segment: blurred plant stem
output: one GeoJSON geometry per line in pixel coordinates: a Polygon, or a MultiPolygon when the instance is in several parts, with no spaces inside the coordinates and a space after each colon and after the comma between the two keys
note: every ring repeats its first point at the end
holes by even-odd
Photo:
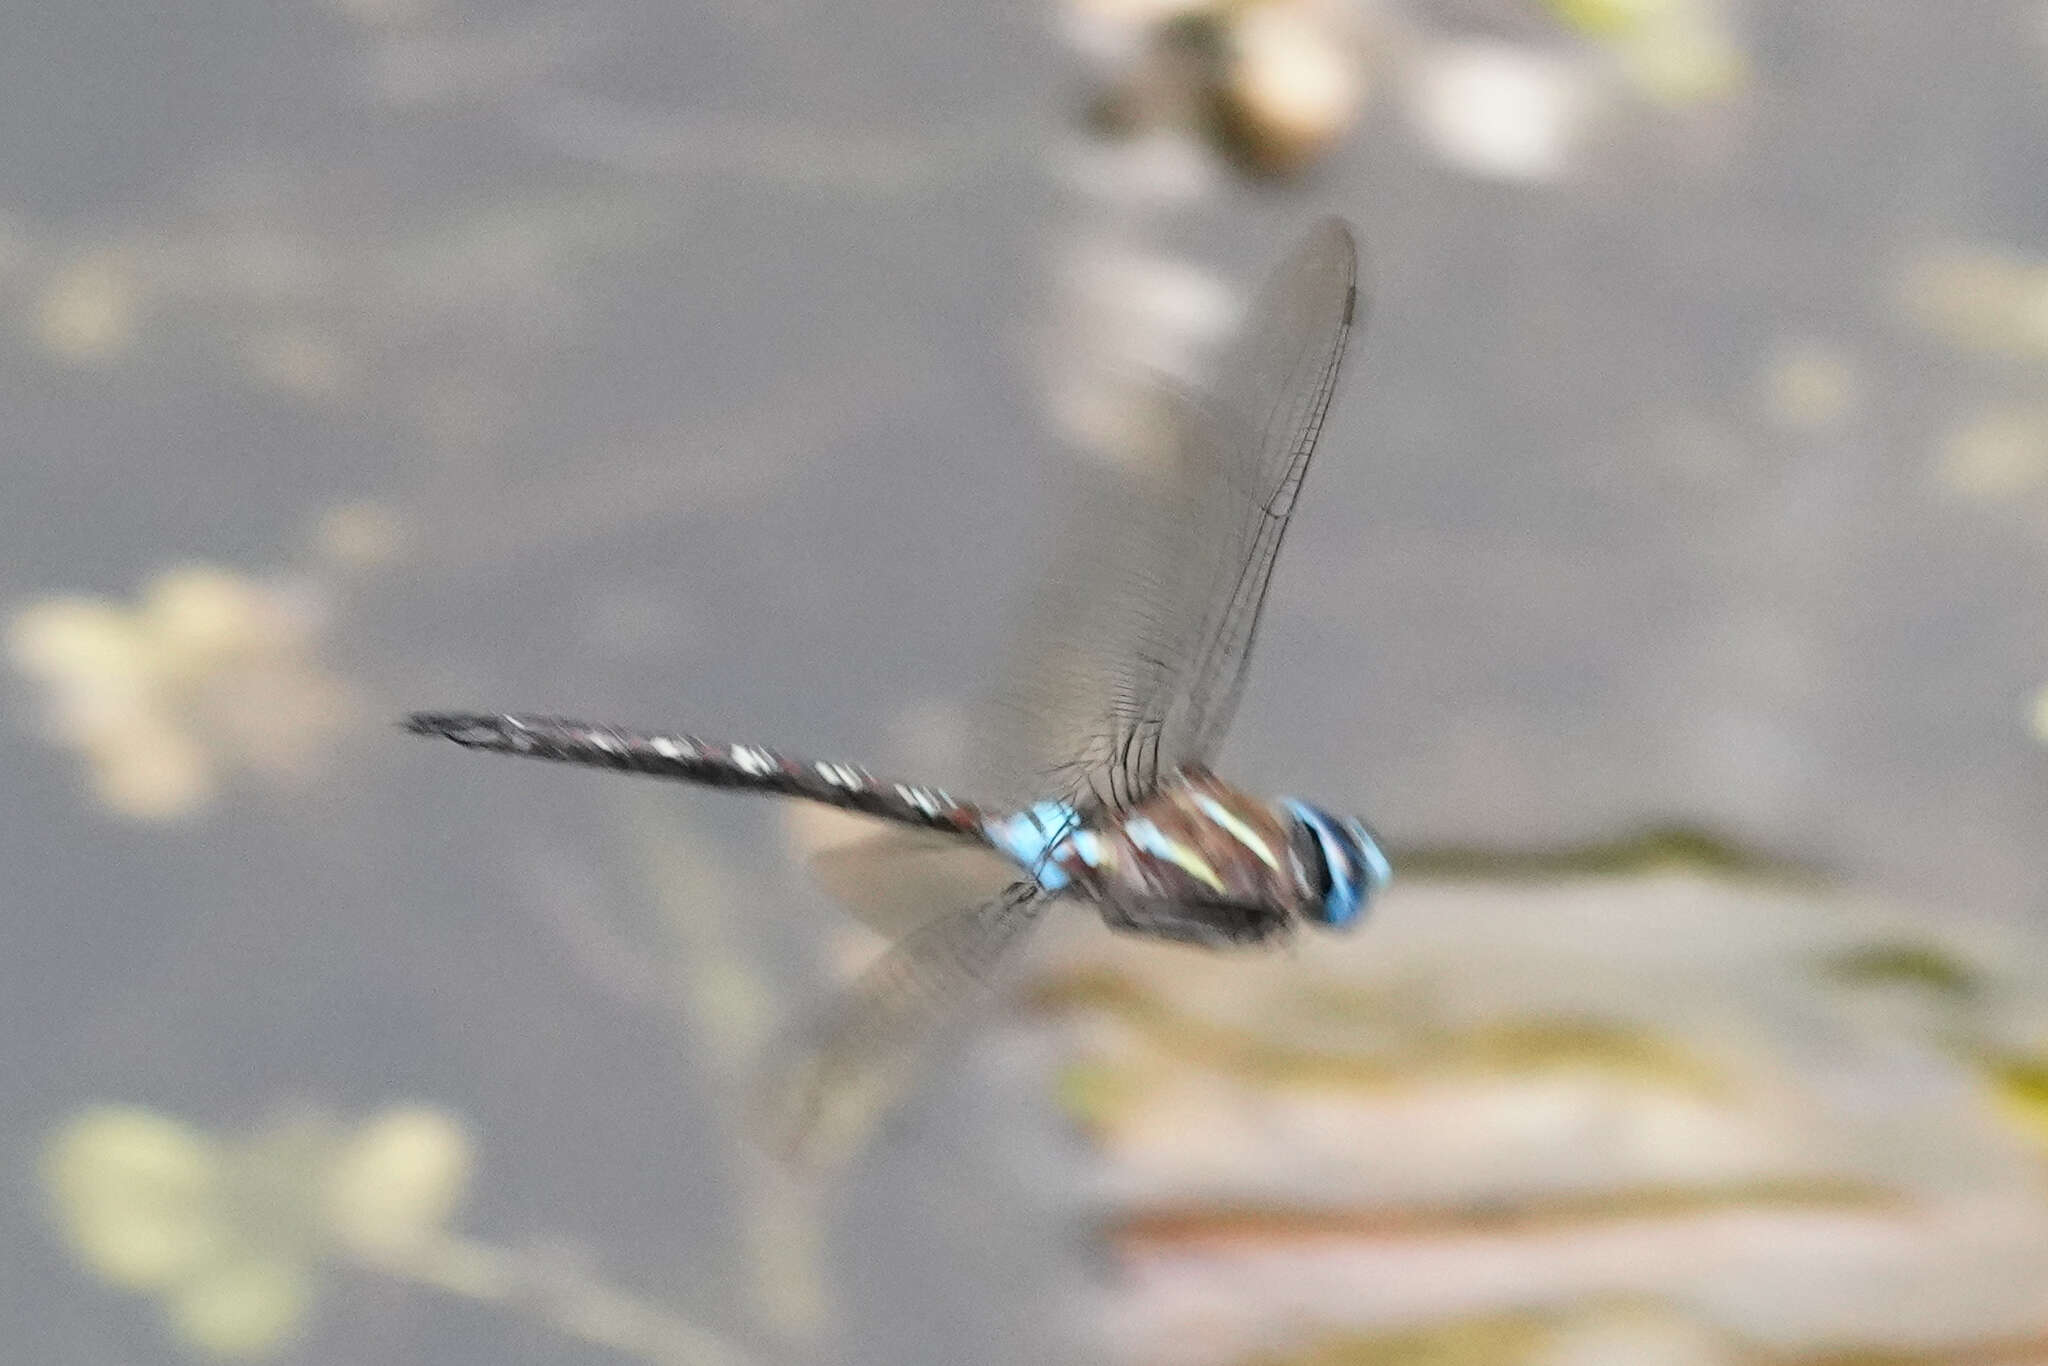
{"type": "MultiPolygon", "coordinates": [[[[638,792],[628,806],[628,826],[666,935],[664,966],[675,987],[665,994],[673,1027],[713,1073],[705,1079],[712,1094],[744,1095],[774,1023],[774,991],[753,957],[758,936],[734,934],[740,894],[725,875],[725,861],[706,843],[677,828],[672,807],[638,792]]],[[[780,1337],[814,1341],[831,1316],[831,1299],[823,1266],[826,1254],[818,1192],[782,1178],[756,1154],[738,1123],[727,1123],[725,1147],[739,1206],[735,1213],[747,1255],[747,1292],[761,1321],[780,1337]]]]}
{"type": "Polygon", "coordinates": [[[722,1338],[659,1305],[603,1281],[577,1258],[538,1249],[521,1251],[444,1233],[404,1247],[350,1252],[356,1264],[385,1275],[467,1299],[504,1305],[522,1310],[561,1334],[661,1366],[748,1366],[752,1359],[722,1338]]]}

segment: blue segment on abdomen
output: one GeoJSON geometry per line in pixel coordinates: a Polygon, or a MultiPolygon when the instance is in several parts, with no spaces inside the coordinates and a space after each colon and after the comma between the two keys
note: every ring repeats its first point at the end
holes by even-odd
{"type": "Polygon", "coordinates": [[[1076,808],[1069,802],[1045,801],[1009,816],[991,819],[984,824],[984,833],[993,845],[1033,875],[1047,891],[1060,891],[1068,885],[1069,877],[1052,856],[1057,847],[1080,831],[1076,808]]]}

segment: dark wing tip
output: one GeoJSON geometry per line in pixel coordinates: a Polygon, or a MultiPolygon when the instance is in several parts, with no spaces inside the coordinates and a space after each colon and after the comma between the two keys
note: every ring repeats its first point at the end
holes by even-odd
{"type": "Polygon", "coordinates": [[[1303,253],[1321,255],[1343,260],[1354,270],[1360,254],[1356,232],[1348,220],[1336,215],[1329,215],[1319,220],[1305,236],[1302,249],[1303,253]]]}
{"type": "Polygon", "coordinates": [[[1304,237],[1288,267],[1283,267],[1282,274],[1295,270],[1310,270],[1337,278],[1345,290],[1342,326],[1354,326],[1362,313],[1358,284],[1360,272],[1360,251],[1355,230],[1347,220],[1334,214],[1320,219],[1304,237]]]}
{"type": "Polygon", "coordinates": [[[1351,248],[1354,254],[1356,250],[1356,233],[1349,221],[1340,215],[1328,214],[1318,219],[1310,235],[1314,237],[1338,240],[1351,248]]]}
{"type": "Polygon", "coordinates": [[[501,736],[503,732],[503,718],[470,713],[414,712],[398,723],[400,729],[412,734],[446,739],[465,745],[501,736]]]}

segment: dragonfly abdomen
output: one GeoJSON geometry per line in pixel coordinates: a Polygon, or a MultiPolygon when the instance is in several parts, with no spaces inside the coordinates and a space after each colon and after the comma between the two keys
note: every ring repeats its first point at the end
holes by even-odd
{"type": "Polygon", "coordinates": [[[983,840],[987,818],[976,805],[960,801],[938,788],[878,778],[858,766],[801,759],[759,746],[717,743],[682,734],[650,734],[556,717],[463,713],[415,713],[404,724],[415,733],[441,736],[469,748],[645,774],[725,789],[800,798],[945,833],[983,840]]]}

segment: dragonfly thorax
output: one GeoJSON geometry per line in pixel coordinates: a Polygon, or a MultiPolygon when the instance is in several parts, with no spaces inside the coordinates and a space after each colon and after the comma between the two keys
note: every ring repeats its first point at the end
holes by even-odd
{"type": "Polygon", "coordinates": [[[1203,770],[1184,772],[1138,806],[1090,820],[1072,803],[1049,801],[988,823],[986,836],[1048,890],[1096,902],[1111,928],[1211,946],[1265,942],[1285,936],[1303,921],[1334,927],[1352,923],[1384,875],[1384,860],[1361,823],[1337,819],[1301,802],[1266,803],[1233,788],[1203,770]]]}

